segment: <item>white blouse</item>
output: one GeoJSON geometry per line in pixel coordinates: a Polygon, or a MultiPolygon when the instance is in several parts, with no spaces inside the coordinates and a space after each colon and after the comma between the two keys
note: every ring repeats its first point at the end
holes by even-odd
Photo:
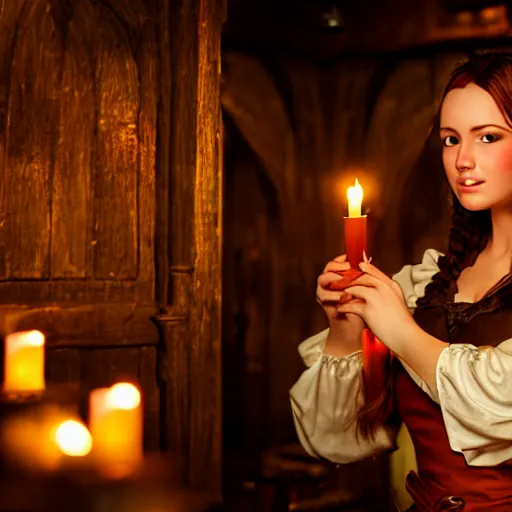
{"type": "MultiPolygon", "coordinates": [[[[493,466],[512,458],[512,337],[493,348],[480,349],[471,344],[452,344],[443,350],[437,363],[437,389],[433,390],[406,364],[402,363],[415,382],[436,402],[440,405],[451,448],[463,454],[468,464],[476,466],[493,466]]],[[[356,436],[353,418],[363,401],[361,383],[362,351],[339,358],[324,354],[323,349],[329,330],[325,330],[301,343],[299,351],[308,369],[302,375],[290,391],[291,403],[297,432],[301,443],[312,456],[325,458],[337,463],[349,463],[395,449],[397,431],[388,427],[379,430],[374,441],[359,440],[356,436]]],[[[423,296],[427,285],[438,271],[437,261],[441,254],[432,249],[425,251],[422,263],[405,267],[392,278],[401,286],[408,307],[413,311],[418,298],[423,296]]]]}

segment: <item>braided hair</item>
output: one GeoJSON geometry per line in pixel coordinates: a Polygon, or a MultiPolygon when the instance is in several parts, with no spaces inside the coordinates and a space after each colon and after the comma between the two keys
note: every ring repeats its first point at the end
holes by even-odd
{"type": "Polygon", "coordinates": [[[463,269],[474,264],[478,255],[486,247],[492,228],[490,210],[478,211],[470,211],[464,208],[452,192],[452,202],[453,208],[452,225],[450,229],[447,253],[438,260],[439,271],[426,287],[424,296],[418,299],[416,305],[420,308],[446,297],[451,283],[456,283],[463,269]]]}

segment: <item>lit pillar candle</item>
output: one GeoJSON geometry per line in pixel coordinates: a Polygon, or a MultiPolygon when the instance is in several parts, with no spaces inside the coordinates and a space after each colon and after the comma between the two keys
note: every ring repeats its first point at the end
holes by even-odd
{"type": "Polygon", "coordinates": [[[143,453],[142,442],[142,421],[141,398],[139,390],[130,383],[119,383],[109,388],[103,388],[92,391],[90,397],[90,430],[93,441],[92,457],[102,472],[114,477],[126,476],[135,470],[142,460],[143,453]]]}
{"type": "Polygon", "coordinates": [[[14,333],[6,336],[5,341],[4,382],[4,391],[8,393],[11,392],[34,392],[43,390],[45,387],[45,378],[44,374],[45,366],[45,337],[40,331],[30,331],[14,333]]]}
{"type": "Polygon", "coordinates": [[[349,187],[347,192],[349,217],[344,217],[344,228],[345,250],[347,255],[347,259],[350,264],[352,269],[357,269],[360,262],[364,261],[364,256],[366,252],[367,232],[367,217],[361,215],[361,210],[363,195],[363,190],[356,177],[354,187],[349,187]]]}

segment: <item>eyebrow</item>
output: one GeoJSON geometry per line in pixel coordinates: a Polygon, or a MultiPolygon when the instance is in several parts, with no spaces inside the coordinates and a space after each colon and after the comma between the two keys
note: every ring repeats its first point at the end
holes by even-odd
{"type": "MultiPolygon", "coordinates": [[[[475,132],[482,130],[482,129],[492,127],[501,129],[507,131],[511,131],[511,127],[505,127],[500,125],[494,124],[482,124],[484,125],[479,125],[471,128],[470,131],[474,133],[475,132]]],[[[456,132],[457,130],[454,129],[449,127],[442,127],[441,126],[440,131],[444,130],[456,132]]]]}

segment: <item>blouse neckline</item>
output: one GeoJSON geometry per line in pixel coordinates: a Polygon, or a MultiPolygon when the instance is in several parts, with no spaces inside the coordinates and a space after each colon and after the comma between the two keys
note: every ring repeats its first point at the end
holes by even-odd
{"type": "Polygon", "coordinates": [[[457,280],[452,279],[452,284],[453,282],[451,297],[453,303],[458,304],[462,304],[475,305],[479,304],[483,302],[497,293],[504,287],[512,282],[512,272],[505,275],[486,292],[479,300],[475,301],[467,301],[457,300],[458,288],[457,280]]]}

